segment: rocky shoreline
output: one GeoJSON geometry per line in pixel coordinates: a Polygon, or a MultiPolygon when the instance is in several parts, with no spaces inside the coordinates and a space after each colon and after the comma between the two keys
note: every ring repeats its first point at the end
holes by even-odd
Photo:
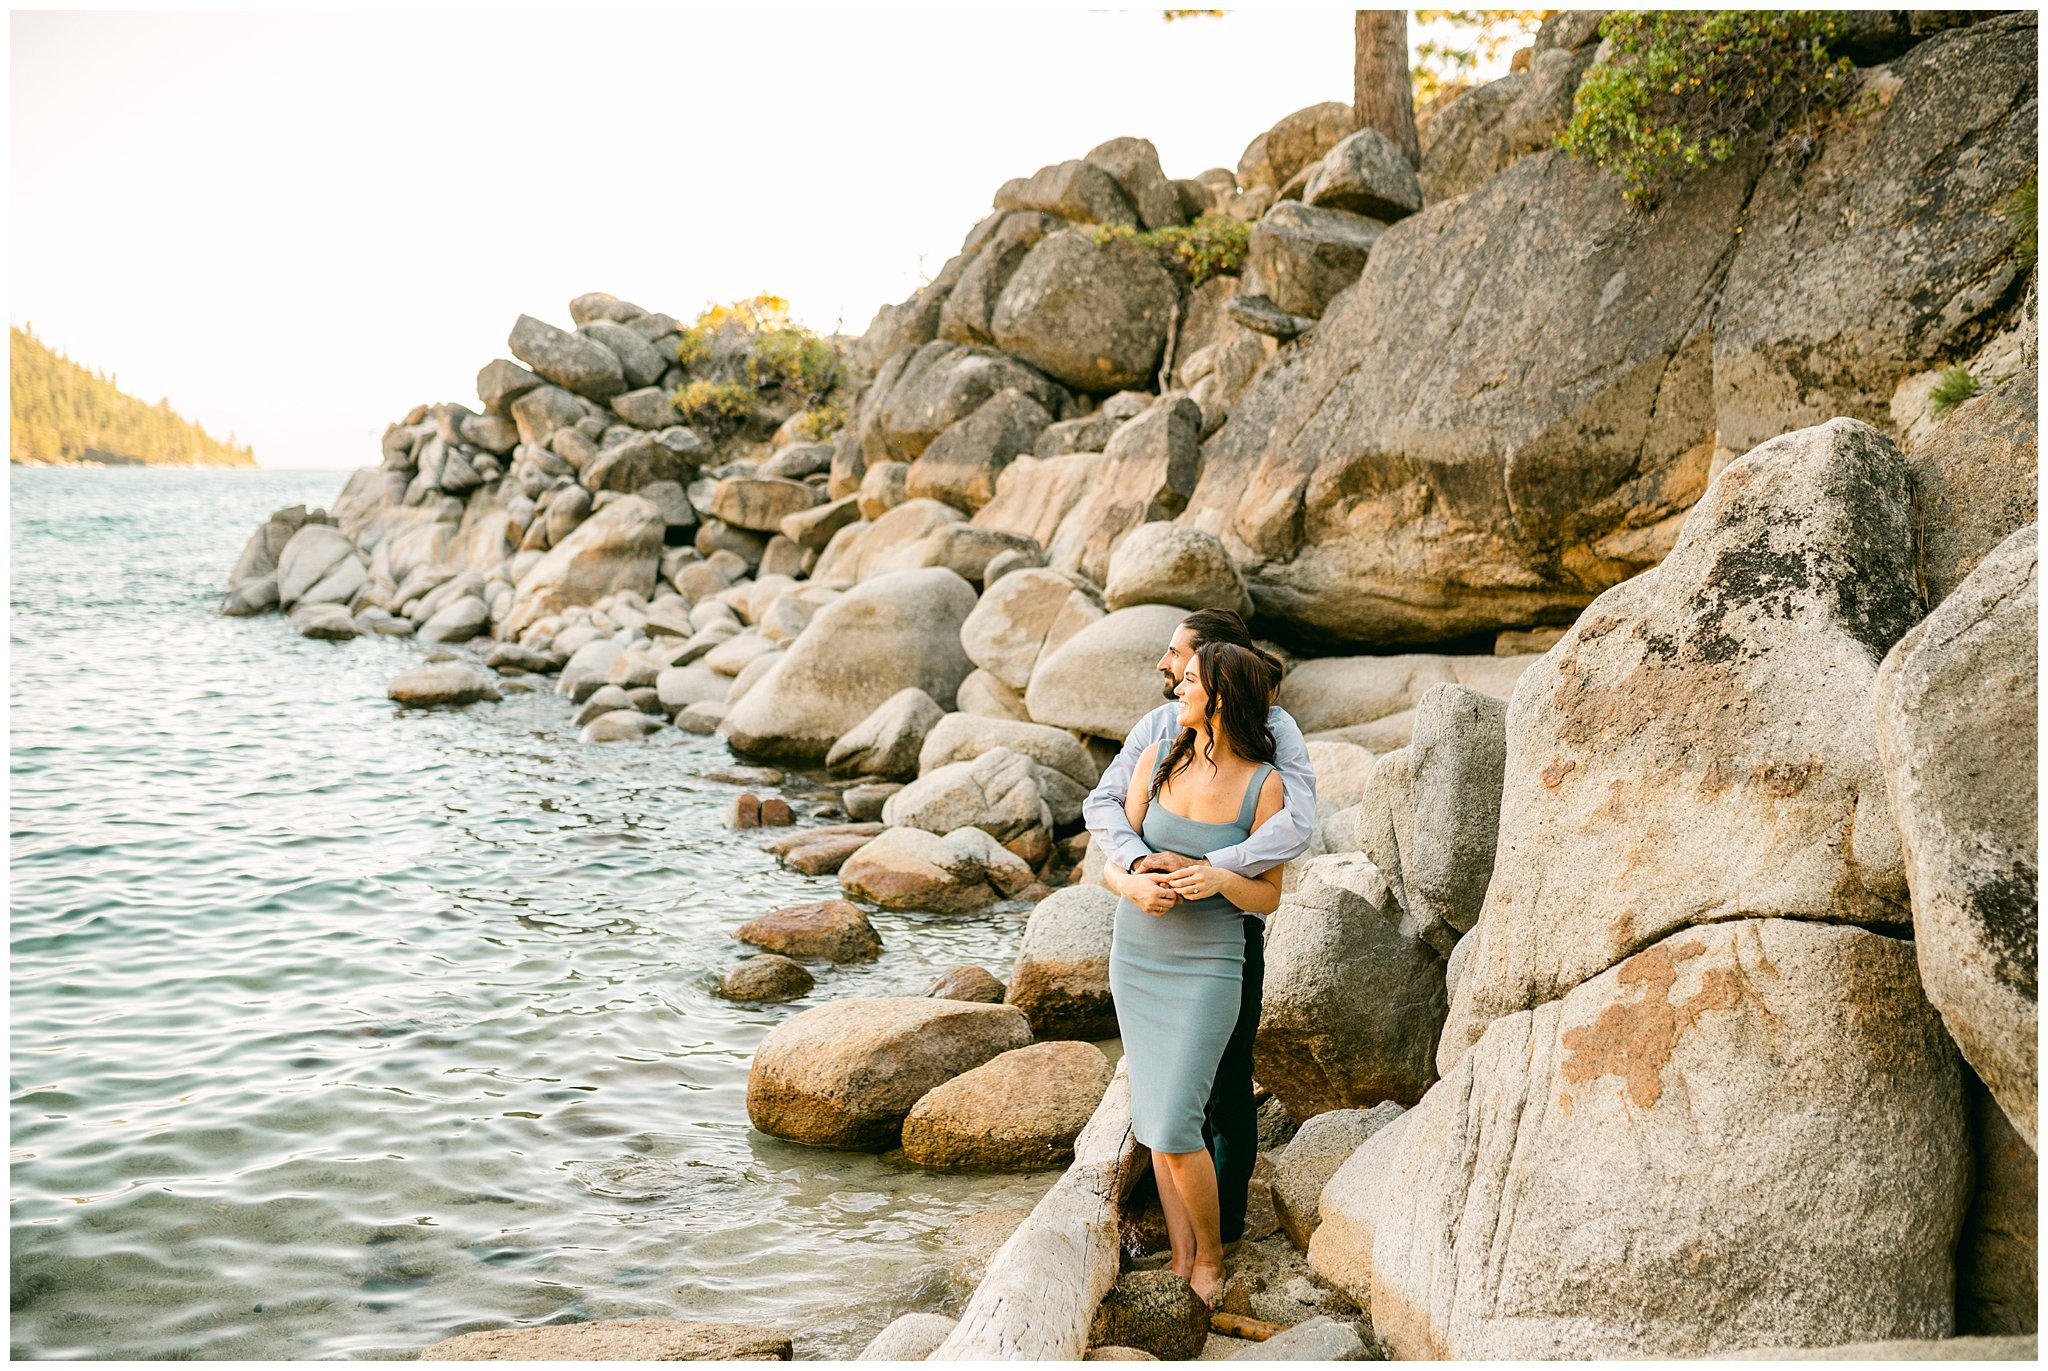
{"type": "MultiPolygon", "coordinates": [[[[1870,21],[1860,113],[1811,148],[1772,147],[1704,175],[1645,225],[1596,174],[1548,145],[1600,46],[1595,13],[1548,20],[1524,68],[1428,113],[1419,172],[1338,104],[1290,115],[1225,169],[1173,181],[1134,137],[1011,181],[931,285],[795,368],[785,333],[710,313],[692,324],[598,293],[570,301],[571,332],[522,315],[467,404],[415,407],[327,511],[282,510],[255,532],[231,576],[223,613],[287,612],[308,637],[402,634],[436,645],[389,686],[400,709],[471,706],[533,688],[567,695],[585,744],[641,741],[671,728],[722,738],[741,763],[731,819],[794,870],[837,877],[843,896],[748,920],[719,993],[771,1003],[808,994],[824,967],[887,956],[867,908],[963,919],[1029,910],[1014,966],[936,968],[929,994],[826,1002],[782,1020],[756,1052],[746,1107],[764,1133],[955,1172],[1062,1171],[1038,1208],[985,1216],[959,1314],[909,1313],[876,1336],[867,1358],[1693,1357],[1912,1342],[1926,1355],[2034,1355],[2036,1083],[2036,282],[1997,233],[1996,203],[2034,164],[2034,17],[1986,13],[1959,27],[1870,21]],[[1162,1265],[1165,1236],[1117,1071],[1107,961],[1113,906],[1079,808],[1122,735],[1160,699],[1152,662],[1184,613],[1238,607],[1288,663],[1279,701],[1303,727],[1320,780],[1318,832],[1268,927],[1254,1212],[1214,1319],[1162,1265]],[[1228,271],[1189,271],[1153,248],[1167,230],[1232,240],[1246,244],[1228,271]],[[1937,414],[1929,378],[1961,365],[1983,393],[1937,414]]],[[[646,1320],[465,1335],[428,1356],[790,1357],[786,1334],[646,1320]]]]}

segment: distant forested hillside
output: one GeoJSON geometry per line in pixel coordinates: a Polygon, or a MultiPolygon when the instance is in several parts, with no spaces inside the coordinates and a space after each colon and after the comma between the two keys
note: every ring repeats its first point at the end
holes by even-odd
{"type": "Polygon", "coordinates": [[[89,370],[49,348],[29,330],[10,327],[11,381],[10,460],[15,463],[63,465],[97,462],[112,465],[200,466],[255,466],[252,449],[229,436],[224,442],[173,411],[165,399],[153,406],[120,390],[112,376],[89,370]]]}

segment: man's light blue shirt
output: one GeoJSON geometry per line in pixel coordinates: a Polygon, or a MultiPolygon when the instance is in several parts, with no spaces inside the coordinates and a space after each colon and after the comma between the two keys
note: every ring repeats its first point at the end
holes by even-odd
{"type": "MultiPolygon", "coordinates": [[[[1276,706],[1269,709],[1268,722],[1276,743],[1275,765],[1282,779],[1284,807],[1244,842],[1206,854],[1183,854],[1200,857],[1210,865],[1252,878],[1302,855],[1310,845],[1316,822],[1315,778],[1301,731],[1290,715],[1276,706]]],[[[1119,753],[1082,806],[1087,826],[1109,861],[1127,871],[1152,850],[1130,824],[1124,805],[1138,760],[1148,746],[1176,735],[1179,703],[1168,701],[1145,716],[1131,732],[1119,753]]]]}

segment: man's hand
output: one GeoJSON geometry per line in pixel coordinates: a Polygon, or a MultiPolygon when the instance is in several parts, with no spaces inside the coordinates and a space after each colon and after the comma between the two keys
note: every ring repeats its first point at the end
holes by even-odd
{"type": "Polygon", "coordinates": [[[1195,864],[1194,859],[1177,853],[1169,852],[1148,853],[1132,867],[1133,872],[1148,873],[1171,873],[1195,864]]]}
{"type": "Polygon", "coordinates": [[[1192,900],[1204,898],[1218,894],[1221,890],[1225,874],[1219,869],[1204,863],[1189,862],[1163,878],[1168,888],[1181,898],[1192,900]]]}
{"type": "Polygon", "coordinates": [[[1130,882],[1129,898],[1144,912],[1155,917],[1163,915],[1177,902],[1178,896],[1164,884],[1166,878],[1158,875],[1133,873],[1133,878],[1130,882]]]}

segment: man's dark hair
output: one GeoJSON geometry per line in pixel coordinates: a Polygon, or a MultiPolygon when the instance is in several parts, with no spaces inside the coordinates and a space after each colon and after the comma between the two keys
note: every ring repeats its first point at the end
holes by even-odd
{"type": "Polygon", "coordinates": [[[1230,609],[1201,609],[1191,613],[1182,620],[1182,625],[1193,632],[1197,649],[1211,643],[1227,643],[1249,650],[1263,660],[1271,675],[1276,692],[1285,668],[1278,658],[1258,646],[1240,615],[1230,609]]]}

